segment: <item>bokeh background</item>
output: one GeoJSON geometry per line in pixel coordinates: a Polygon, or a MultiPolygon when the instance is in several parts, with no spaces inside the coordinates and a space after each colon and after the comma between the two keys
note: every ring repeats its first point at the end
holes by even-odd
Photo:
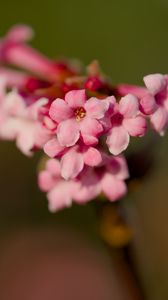
{"type": "MultiPolygon", "coordinates": [[[[109,268],[108,255],[98,237],[96,226],[97,222],[93,206],[89,205],[82,207],[73,206],[73,208],[53,215],[48,212],[45,196],[38,189],[36,182],[36,167],[39,158],[37,154],[33,159],[26,158],[10,143],[1,142],[0,147],[0,246],[1,251],[0,260],[1,272],[0,299],[4,300],[13,299],[16,292],[18,300],[42,299],[41,294],[30,293],[31,287],[37,280],[37,291],[42,290],[52,273],[53,286],[61,271],[66,274],[64,283],[59,283],[61,291],[68,287],[68,278],[72,275],[75,279],[82,271],[83,285],[75,291],[78,295],[78,299],[82,299],[83,290],[93,291],[93,286],[100,286],[99,282],[106,282],[102,288],[107,294],[100,292],[91,296],[86,295],[84,299],[104,299],[125,300],[121,294],[122,287],[116,284],[112,285],[116,280],[114,274],[109,275],[109,268]],[[80,265],[79,261],[84,262],[73,276],[70,271],[76,265],[80,265]],[[71,265],[60,267],[67,261],[75,262],[71,265]],[[85,280],[86,277],[91,278],[92,286],[85,280]],[[30,286],[24,285],[32,277],[30,286]],[[20,285],[12,284],[14,278],[20,285]],[[17,294],[20,286],[25,287],[17,294]],[[101,274],[99,279],[94,275],[99,273],[101,274]],[[84,266],[88,266],[89,271],[84,270],[84,266]],[[89,266],[96,273],[90,271],[89,266]],[[8,290],[13,291],[11,296],[8,290]],[[36,266],[36,271],[32,268],[36,266]]],[[[168,73],[168,0],[143,0],[139,1],[131,0],[91,0],[80,1],[76,0],[49,0],[45,1],[35,0],[24,1],[18,0],[2,0],[0,10],[0,36],[4,34],[11,25],[18,23],[25,23],[31,25],[36,33],[36,38],[32,41],[33,45],[51,57],[58,57],[79,58],[85,65],[95,58],[99,60],[103,70],[111,77],[114,83],[123,82],[141,84],[144,75],[154,72],[168,73]]],[[[154,146],[157,150],[157,157],[154,170],[146,180],[138,191],[133,193],[129,198],[124,200],[129,212],[129,220],[135,231],[133,246],[136,266],[146,295],[146,300],[168,300],[168,154],[167,134],[164,139],[159,138],[154,146]]],[[[59,294],[56,288],[58,294],[52,298],[54,291],[48,296],[43,292],[44,299],[76,299],[71,295],[59,294]]],[[[52,290],[50,285],[47,290],[52,290]]]]}

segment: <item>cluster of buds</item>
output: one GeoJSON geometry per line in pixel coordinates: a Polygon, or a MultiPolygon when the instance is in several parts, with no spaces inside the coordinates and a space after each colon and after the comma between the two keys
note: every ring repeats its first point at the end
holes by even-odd
{"type": "Polygon", "coordinates": [[[39,172],[38,183],[41,190],[46,192],[50,211],[56,211],[64,207],[69,207],[74,202],[82,204],[94,199],[103,193],[109,201],[115,201],[127,194],[127,186],[125,181],[129,178],[129,172],[124,153],[130,143],[130,137],[143,137],[150,127],[161,135],[163,135],[168,126],[168,76],[159,74],[148,75],[144,77],[145,87],[123,84],[113,85],[107,77],[102,74],[96,61],[92,62],[84,73],[78,62],[53,60],[46,57],[26,44],[33,34],[30,28],[22,25],[13,27],[0,42],[0,139],[16,141],[17,147],[26,155],[31,156],[34,152],[39,150],[46,155],[44,169],[39,172]]]}

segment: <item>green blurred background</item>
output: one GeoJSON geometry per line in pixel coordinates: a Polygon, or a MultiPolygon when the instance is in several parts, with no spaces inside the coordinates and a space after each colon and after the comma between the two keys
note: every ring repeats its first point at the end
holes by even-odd
{"type": "MultiPolygon", "coordinates": [[[[77,1],[48,0],[44,2],[37,0],[32,1],[6,0],[1,2],[0,17],[0,36],[4,34],[11,25],[18,23],[25,23],[30,25],[34,28],[36,36],[32,44],[50,57],[61,57],[78,58],[85,64],[96,58],[100,63],[104,72],[111,76],[113,82],[124,82],[141,84],[144,75],[154,72],[168,73],[168,67],[167,55],[168,51],[168,0],[139,1],[131,0],[106,0],[102,1],[94,0],[77,1]]],[[[135,251],[136,262],[142,282],[149,300],[168,300],[168,186],[167,182],[168,176],[168,161],[167,154],[168,150],[167,135],[163,140],[159,139],[157,164],[154,171],[138,192],[132,195],[132,199],[128,201],[129,211],[129,217],[135,229],[135,239],[133,247],[135,251]]],[[[32,159],[26,158],[16,150],[13,144],[1,142],[0,147],[0,166],[1,174],[0,187],[1,193],[0,200],[0,228],[2,238],[17,228],[32,227],[48,224],[56,227],[61,224],[66,224],[75,228],[99,244],[96,232],[96,218],[92,206],[76,207],[54,215],[48,213],[45,196],[40,193],[36,184],[36,167],[38,159],[38,154],[32,159]]]]}

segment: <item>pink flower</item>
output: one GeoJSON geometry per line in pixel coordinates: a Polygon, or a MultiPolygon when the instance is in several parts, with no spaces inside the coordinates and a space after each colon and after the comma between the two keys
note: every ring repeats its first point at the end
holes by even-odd
{"type": "Polygon", "coordinates": [[[124,181],[128,176],[128,171],[126,162],[123,157],[110,157],[105,155],[101,167],[96,168],[86,167],[82,173],[76,179],[70,180],[66,180],[61,177],[61,165],[58,159],[52,159],[48,160],[46,164],[45,169],[39,173],[38,180],[38,184],[42,191],[47,192],[47,196],[49,204],[49,209],[53,212],[63,208],[71,206],[73,201],[79,204],[83,204],[94,199],[96,197],[102,192],[105,194],[110,201],[115,201],[117,200],[126,194],[127,189],[126,185],[124,181]]]}
{"type": "Polygon", "coordinates": [[[163,135],[168,123],[168,79],[167,75],[155,74],[151,74],[153,75],[148,75],[144,77],[144,81],[147,88],[147,90],[146,94],[142,97],[140,102],[141,108],[141,110],[144,114],[149,115],[150,120],[152,125],[154,129],[162,135],[163,135]]]}
{"type": "Polygon", "coordinates": [[[90,199],[89,191],[88,187],[92,187],[93,199],[101,193],[102,193],[106,196],[109,201],[115,201],[122,197],[126,194],[127,190],[126,182],[125,184],[124,180],[128,178],[129,174],[127,164],[125,158],[122,156],[115,157],[104,154],[102,163],[100,166],[92,168],[86,168],[83,173],[79,176],[79,180],[80,192],[75,195],[75,200],[79,203],[85,203],[86,199],[90,199]]]}
{"type": "Polygon", "coordinates": [[[44,151],[50,158],[59,157],[61,158],[61,175],[64,179],[68,179],[77,177],[78,175],[83,169],[85,165],[90,166],[96,166],[100,164],[102,160],[101,152],[97,149],[93,147],[80,144],[68,148],[61,146],[56,138],[54,138],[50,140],[44,145],[44,151]]]}
{"type": "Polygon", "coordinates": [[[119,154],[126,149],[128,145],[130,140],[130,136],[143,136],[145,133],[147,128],[146,121],[144,117],[140,115],[139,108],[139,102],[137,98],[133,95],[129,94],[122,98],[121,98],[120,102],[116,104],[115,112],[112,116],[111,120],[112,124],[112,127],[107,136],[107,144],[111,153],[115,155],[119,154]]]}
{"type": "Polygon", "coordinates": [[[11,28],[7,34],[5,38],[0,41],[0,62],[11,64],[16,66],[38,74],[43,77],[52,78],[53,80],[55,69],[53,62],[49,59],[43,55],[31,48],[31,47],[27,46],[25,42],[29,41],[33,36],[33,32],[31,28],[27,26],[23,25],[18,25],[11,28]]]}
{"type": "Polygon", "coordinates": [[[33,104],[27,107],[24,100],[16,91],[11,91],[10,93],[6,94],[3,98],[0,103],[0,135],[1,139],[10,140],[16,140],[17,147],[26,155],[32,155],[32,149],[35,147],[41,148],[46,141],[51,138],[49,131],[45,128],[44,128],[40,119],[40,113],[43,106],[47,103],[47,99],[42,98],[37,101],[33,104]]]}
{"type": "Polygon", "coordinates": [[[49,113],[52,120],[58,123],[57,132],[57,137],[59,142],[61,146],[69,147],[75,145],[78,141],[80,137],[81,137],[85,145],[93,145],[98,143],[98,138],[103,131],[103,127],[100,121],[103,118],[109,107],[109,101],[105,100],[100,100],[96,98],[90,98],[88,101],[86,98],[85,90],[75,90],[68,92],[65,96],[65,101],[61,99],[57,98],[51,105],[49,113]]]}
{"type": "Polygon", "coordinates": [[[67,207],[71,206],[73,198],[74,197],[76,192],[77,186],[75,181],[66,181],[60,177],[60,165],[59,161],[55,159],[50,159],[46,164],[46,168],[45,170],[40,172],[38,178],[38,184],[42,191],[47,192],[47,196],[49,204],[49,210],[52,212],[56,211],[65,207],[67,207]]]}

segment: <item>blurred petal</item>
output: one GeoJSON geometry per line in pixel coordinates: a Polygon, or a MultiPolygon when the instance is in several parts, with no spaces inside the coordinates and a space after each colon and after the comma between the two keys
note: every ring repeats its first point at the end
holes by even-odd
{"type": "Polygon", "coordinates": [[[145,95],[147,91],[146,88],[139,86],[130,85],[126,84],[122,84],[118,85],[116,89],[117,89],[117,94],[118,92],[120,96],[124,96],[128,94],[132,94],[139,98],[141,98],[145,95]]]}
{"type": "Polygon", "coordinates": [[[15,25],[17,26],[13,26],[10,30],[7,35],[7,39],[11,41],[12,42],[14,42],[19,43],[28,41],[33,37],[34,33],[31,27],[24,25],[15,25]]]}
{"type": "Polygon", "coordinates": [[[119,103],[119,112],[123,115],[124,115],[125,118],[132,118],[136,116],[138,112],[139,108],[139,104],[138,99],[133,95],[129,94],[124,97],[122,97],[119,103]]]}
{"type": "Polygon", "coordinates": [[[112,128],[107,138],[107,141],[106,141],[109,148],[109,150],[112,154],[117,155],[119,154],[126,149],[129,143],[129,139],[130,140],[128,132],[122,127],[124,126],[117,126],[112,128]]]}
{"type": "Polygon", "coordinates": [[[65,100],[68,104],[70,107],[74,108],[83,107],[86,100],[86,94],[84,89],[82,90],[75,90],[68,92],[65,96],[65,100]]]}
{"type": "Polygon", "coordinates": [[[57,128],[57,135],[59,143],[63,146],[69,147],[75,145],[75,144],[78,140],[80,135],[79,130],[79,125],[75,119],[68,119],[70,120],[66,120],[60,123],[57,128]]]}
{"type": "Polygon", "coordinates": [[[60,162],[56,159],[49,159],[46,164],[46,168],[50,174],[54,176],[56,179],[56,177],[60,177],[60,169],[61,171],[60,166],[60,162]]]}
{"type": "Polygon", "coordinates": [[[160,74],[150,74],[152,75],[148,75],[144,77],[144,82],[147,88],[151,93],[155,95],[156,94],[162,90],[165,86],[166,85],[166,81],[164,77],[164,75],[160,74]]]}
{"type": "Polygon", "coordinates": [[[97,195],[98,196],[101,191],[101,189],[100,182],[98,178],[91,168],[90,167],[87,171],[82,174],[80,180],[78,184],[78,191],[75,193],[74,198],[75,202],[79,203],[80,204],[85,203],[89,201],[94,199],[97,195]]]}
{"type": "Polygon", "coordinates": [[[124,180],[128,178],[129,178],[129,172],[127,162],[124,156],[120,155],[120,156],[111,157],[110,161],[107,163],[107,167],[108,172],[115,176],[117,179],[124,180]]]}
{"type": "Polygon", "coordinates": [[[72,200],[70,190],[70,186],[68,183],[61,181],[56,184],[56,185],[47,195],[49,203],[48,205],[51,212],[55,212],[59,210],[64,208],[65,207],[70,207],[72,203],[72,200]]]}
{"type": "Polygon", "coordinates": [[[102,189],[107,198],[111,201],[115,201],[122,197],[126,194],[127,190],[127,188],[125,182],[121,180],[119,180],[114,176],[110,174],[106,173],[101,182],[102,186],[102,189]]]}
{"type": "Polygon", "coordinates": [[[161,107],[157,109],[155,113],[151,115],[151,122],[153,126],[154,129],[162,135],[163,135],[166,127],[168,123],[168,115],[167,111],[163,108],[161,108],[161,107]]]}
{"type": "Polygon", "coordinates": [[[157,106],[154,96],[153,96],[150,94],[146,94],[140,101],[140,106],[142,113],[149,115],[153,113],[154,113],[154,112],[157,108],[157,106]]]}
{"type": "Polygon", "coordinates": [[[84,166],[83,155],[74,150],[70,150],[62,157],[61,162],[61,174],[64,179],[68,180],[68,179],[77,177],[77,176],[82,170],[84,166]]]}
{"type": "Polygon", "coordinates": [[[50,190],[55,184],[55,179],[53,179],[51,175],[48,171],[44,170],[45,171],[41,171],[38,176],[38,185],[42,191],[46,192],[50,190]]]}
{"type": "Polygon", "coordinates": [[[141,116],[137,116],[136,118],[128,119],[124,119],[123,121],[123,125],[128,132],[131,136],[142,136],[146,133],[147,127],[146,119],[145,118],[141,116]]]}
{"type": "Polygon", "coordinates": [[[90,147],[89,147],[87,151],[83,154],[84,159],[84,163],[90,166],[96,166],[100,164],[102,160],[102,158],[101,154],[96,148],[90,147]]]}

